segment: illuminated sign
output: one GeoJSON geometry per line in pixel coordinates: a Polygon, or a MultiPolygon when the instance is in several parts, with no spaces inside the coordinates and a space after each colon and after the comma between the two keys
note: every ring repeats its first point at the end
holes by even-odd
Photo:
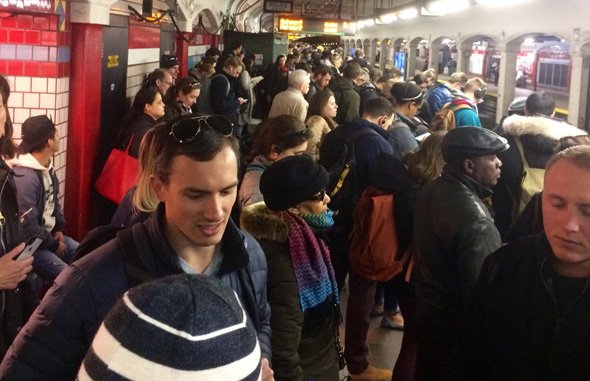
{"type": "Polygon", "coordinates": [[[279,17],[278,22],[278,30],[281,32],[299,32],[304,33],[327,34],[332,34],[337,35],[349,30],[351,23],[346,22],[342,23],[337,21],[329,21],[317,19],[299,18],[279,17]]]}
{"type": "Polygon", "coordinates": [[[280,17],[279,20],[279,24],[278,29],[279,31],[288,32],[299,32],[303,31],[303,20],[301,19],[293,19],[280,17]]]}
{"type": "Polygon", "coordinates": [[[53,5],[52,0],[0,0],[0,11],[8,10],[11,11],[26,11],[42,13],[53,13],[53,5]]]}

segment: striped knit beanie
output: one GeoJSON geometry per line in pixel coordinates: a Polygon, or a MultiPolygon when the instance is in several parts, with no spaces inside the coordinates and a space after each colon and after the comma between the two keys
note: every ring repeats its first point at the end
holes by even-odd
{"type": "Polygon", "coordinates": [[[255,330],[234,291],[228,288],[217,279],[209,276],[184,274],[160,279],[141,285],[128,291],[114,306],[99,329],[79,371],[78,381],[95,380],[111,381],[136,380],[181,381],[187,380],[212,381],[255,381],[260,379],[260,367],[261,353],[255,330]]]}

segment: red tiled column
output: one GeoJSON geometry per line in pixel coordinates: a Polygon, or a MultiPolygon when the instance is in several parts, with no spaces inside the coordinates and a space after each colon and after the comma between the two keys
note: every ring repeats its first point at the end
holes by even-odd
{"type": "Polygon", "coordinates": [[[67,157],[66,175],[68,182],[68,186],[72,191],[66,193],[65,198],[66,207],[65,212],[66,218],[70,223],[70,232],[74,238],[80,239],[85,236],[89,229],[91,208],[90,201],[90,193],[93,186],[91,182],[92,177],[93,165],[98,153],[98,144],[100,136],[101,58],[102,52],[103,26],[94,24],[82,24],[72,23],[71,73],[70,78],[69,141],[67,157]]]}
{"type": "Polygon", "coordinates": [[[186,33],[177,33],[176,40],[176,54],[179,60],[180,64],[180,69],[179,78],[184,77],[188,75],[188,49],[189,43],[184,39],[190,34],[186,33]]]}

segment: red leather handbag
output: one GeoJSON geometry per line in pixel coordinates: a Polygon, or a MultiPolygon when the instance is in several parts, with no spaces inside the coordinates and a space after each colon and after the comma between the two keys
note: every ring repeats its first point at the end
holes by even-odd
{"type": "Polygon", "coordinates": [[[117,204],[119,204],[127,192],[137,181],[139,173],[139,164],[138,159],[129,155],[129,149],[134,136],[132,135],[126,147],[125,151],[115,148],[111,152],[99,176],[95,185],[99,194],[117,204]]]}

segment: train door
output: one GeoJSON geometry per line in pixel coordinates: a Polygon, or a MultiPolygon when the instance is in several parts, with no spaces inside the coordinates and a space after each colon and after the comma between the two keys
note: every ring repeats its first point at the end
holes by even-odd
{"type": "MultiPolygon", "coordinates": [[[[107,158],[120,125],[120,121],[127,111],[129,107],[126,102],[126,85],[128,50],[128,17],[110,15],[110,25],[104,27],[103,38],[102,72],[100,116],[100,131],[99,154],[95,173],[99,173],[107,158]]],[[[115,205],[106,200],[99,197],[96,204],[93,221],[95,225],[102,225],[110,222],[110,218],[115,209],[115,205]]]]}

